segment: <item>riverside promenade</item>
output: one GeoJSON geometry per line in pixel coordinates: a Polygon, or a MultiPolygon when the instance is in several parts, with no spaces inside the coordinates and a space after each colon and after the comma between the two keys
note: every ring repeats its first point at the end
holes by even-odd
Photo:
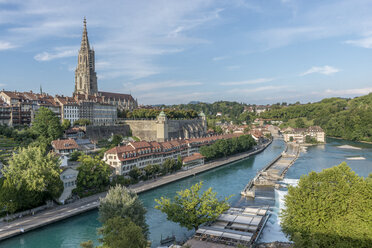
{"type": "MultiPolygon", "coordinates": [[[[62,205],[43,211],[31,216],[27,216],[14,220],[11,222],[0,222],[0,241],[23,233],[29,231],[48,225],[91,210],[96,209],[99,205],[99,199],[105,196],[107,192],[103,192],[95,195],[83,198],[70,204],[62,205]]],[[[137,193],[141,193],[173,182],[185,178],[234,162],[241,160],[261,152],[273,142],[271,140],[250,150],[250,151],[234,155],[227,158],[223,158],[215,160],[202,166],[197,167],[184,171],[180,171],[176,173],[164,176],[154,180],[150,180],[138,183],[129,187],[130,188],[137,193]]]]}

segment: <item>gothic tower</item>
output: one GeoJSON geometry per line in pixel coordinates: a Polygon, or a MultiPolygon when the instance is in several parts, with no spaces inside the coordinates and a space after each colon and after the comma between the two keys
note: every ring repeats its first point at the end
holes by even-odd
{"type": "Polygon", "coordinates": [[[95,54],[93,49],[90,49],[86,25],[86,20],[84,17],[84,26],[82,38],[81,45],[78,56],[78,63],[77,67],[75,71],[75,89],[74,94],[85,94],[92,95],[98,93],[97,82],[97,78],[95,70],[95,54]]]}

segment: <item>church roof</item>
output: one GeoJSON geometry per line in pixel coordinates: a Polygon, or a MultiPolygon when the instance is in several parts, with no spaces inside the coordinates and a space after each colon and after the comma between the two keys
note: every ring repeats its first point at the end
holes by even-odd
{"type": "Polygon", "coordinates": [[[97,93],[101,96],[104,96],[106,98],[121,100],[127,100],[134,101],[134,98],[129,94],[116,93],[100,91],[97,93]]]}

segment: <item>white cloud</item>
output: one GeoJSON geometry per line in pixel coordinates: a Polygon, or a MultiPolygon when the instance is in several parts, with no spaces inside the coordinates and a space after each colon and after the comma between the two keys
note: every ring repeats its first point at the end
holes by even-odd
{"type": "Polygon", "coordinates": [[[0,51],[3,50],[7,50],[17,47],[13,44],[12,44],[9,42],[0,41],[0,51]]]}
{"type": "Polygon", "coordinates": [[[348,44],[364,48],[372,48],[372,36],[368,37],[362,39],[354,40],[348,40],[344,42],[347,44],[348,44]]]}
{"type": "Polygon", "coordinates": [[[326,75],[330,75],[339,72],[340,70],[334,67],[326,65],[327,66],[321,66],[319,67],[315,66],[311,68],[305,72],[300,74],[300,76],[304,76],[310,74],[317,73],[326,75]]]}
{"type": "MultiPolygon", "coordinates": [[[[36,42],[50,40],[62,37],[67,44],[80,44],[83,14],[87,16],[90,44],[94,46],[97,56],[96,60],[98,65],[101,59],[112,66],[97,66],[102,71],[97,71],[102,78],[113,78],[121,77],[125,80],[137,79],[161,73],[168,70],[164,65],[159,65],[157,59],[161,55],[173,53],[179,53],[197,44],[207,44],[208,40],[198,37],[195,31],[220,18],[220,13],[223,9],[211,0],[168,1],[158,0],[151,1],[139,0],[134,2],[129,0],[121,1],[113,1],[108,4],[98,0],[92,0],[90,5],[80,1],[68,0],[63,2],[43,0],[33,0],[25,1],[15,0],[13,4],[17,6],[17,11],[1,11],[0,23],[12,24],[4,32],[13,40],[23,46],[35,42],[32,49],[47,49],[37,52],[34,58],[39,61],[49,61],[55,59],[77,56],[77,51],[58,51],[48,47],[38,47],[36,42]],[[85,13],[80,13],[83,8],[85,13]]],[[[3,44],[4,49],[10,48],[8,44],[3,44]]]]}
{"type": "Polygon", "coordinates": [[[240,81],[226,82],[222,82],[219,84],[225,86],[242,85],[248,85],[264,83],[273,81],[275,79],[273,78],[260,78],[256,79],[244,81],[240,81]]]}
{"type": "Polygon", "coordinates": [[[52,52],[43,52],[38,54],[34,56],[34,59],[38,61],[48,61],[56,59],[70,57],[77,56],[78,48],[79,47],[72,47],[74,48],[68,47],[60,47],[53,49],[56,51],[52,52]]]}
{"type": "Polygon", "coordinates": [[[274,91],[282,89],[288,87],[283,85],[281,86],[275,86],[269,85],[271,86],[266,86],[254,88],[248,88],[244,89],[240,88],[235,88],[228,91],[228,93],[235,94],[244,94],[255,93],[265,91],[274,91]]]}
{"type": "Polygon", "coordinates": [[[359,88],[349,89],[335,90],[329,89],[325,90],[323,94],[328,95],[334,95],[338,96],[347,95],[364,95],[368,94],[372,92],[372,88],[370,87],[366,87],[368,88],[359,88]]]}
{"type": "Polygon", "coordinates": [[[201,82],[185,81],[164,81],[166,82],[162,82],[144,83],[140,84],[136,83],[137,84],[130,83],[124,84],[125,88],[135,92],[146,91],[152,91],[157,89],[174,88],[179,87],[183,87],[198,86],[203,84],[201,82]]]}
{"type": "Polygon", "coordinates": [[[220,56],[218,57],[213,57],[212,60],[215,61],[219,61],[228,59],[228,56],[220,56]]]}

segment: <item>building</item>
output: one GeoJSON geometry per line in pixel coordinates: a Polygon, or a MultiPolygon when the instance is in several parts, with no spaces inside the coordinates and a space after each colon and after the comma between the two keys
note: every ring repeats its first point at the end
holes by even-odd
{"type": "Polygon", "coordinates": [[[188,168],[186,169],[192,168],[198,166],[204,165],[204,159],[205,157],[199,153],[194,153],[193,155],[183,158],[182,163],[184,168],[188,168]]]}
{"type": "MultiPolygon", "coordinates": [[[[88,38],[88,35],[86,23],[86,19],[84,17],[84,24],[81,45],[78,55],[78,60],[77,67],[75,71],[75,86],[74,95],[83,95],[99,97],[99,101],[101,104],[112,105],[116,107],[116,109],[123,110],[132,110],[138,107],[137,101],[129,94],[114,93],[101,91],[98,91],[98,87],[97,78],[95,70],[95,53],[93,49],[91,49],[88,38]]],[[[101,119],[96,121],[98,126],[98,123],[107,123],[105,117],[101,117],[101,119]]],[[[102,109],[106,105],[97,106],[95,106],[102,109]]]]}
{"type": "Polygon", "coordinates": [[[129,125],[133,135],[138,137],[144,140],[156,141],[161,142],[173,139],[185,139],[202,137],[207,134],[207,122],[206,117],[204,113],[200,113],[198,118],[192,119],[168,119],[163,110],[155,120],[125,120],[123,123],[129,125]]]}
{"type": "MultiPolygon", "coordinates": [[[[184,139],[160,142],[154,141],[149,141],[129,142],[127,145],[115,147],[105,152],[103,159],[107,164],[114,168],[117,175],[128,175],[130,170],[135,167],[142,169],[148,165],[153,164],[162,164],[168,159],[172,159],[177,160],[179,155],[182,159],[192,156],[200,150],[198,149],[202,146],[211,144],[220,139],[228,139],[238,137],[238,134],[226,134],[228,135],[211,136],[209,137],[195,138],[187,140],[184,139]]],[[[201,164],[201,158],[194,164],[190,162],[196,157],[192,157],[191,160],[186,159],[186,162],[194,165],[201,164]]]]}
{"type": "Polygon", "coordinates": [[[55,101],[59,103],[61,110],[60,109],[61,115],[61,119],[64,120],[69,120],[72,126],[74,123],[74,122],[80,119],[80,110],[79,105],[75,100],[74,98],[70,97],[56,96],[55,99],[55,101]]]}
{"type": "Polygon", "coordinates": [[[60,197],[59,198],[59,202],[64,203],[67,199],[71,197],[72,193],[72,190],[76,188],[76,184],[77,178],[79,171],[72,167],[63,167],[60,175],[60,179],[62,180],[64,188],[62,193],[60,197]]]}
{"type": "Polygon", "coordinates": [[[90,48],[86,24],[86,20],[84,17],[84,26],[82,38],[81,45],[78,56],[78,62],[77,67],[75,71],[75,89],[74,94],[85,94],[90,95],[97,94],[98,92],[97,82],[97,78],[95,70],[95,55],[94,50],[90,48]]]}
{"type": "Polygon", "coordinates": [[[85,135],[85,131],[81,128],[77,127],[73,127],[71,128],[70,128],[64,132],[64,137],[68,139],[69,138],[76,139],[74,140],[79,139],[80,139],[84,137],[85,135]]]}
{"type": "Polygon", "coordinates": [[[312,126],[308,128],[293,128],[289,127],[283,131],[284,142],[290,142],[305,143],[306,141],[306,136],[308,136],[316,140],[316,142],[323,143],[325,143],[325,133],[323,129],[321,127],[317,126],[312,126]]]}
{"type": "Polygon", "coordinates": [[[69,154],[79,149],[79,147],[75,140],[73,139],[66,139],[62,140],[58,139],[59,140],[53,140],[51,143],[52,146],[55,153],[60,154],[69,154]]]}
{"type": "Polygon", "coordinates": [[[38,94],[31,92],[33,91],[28,92],[6,91],[4,90],[0,92],[0,123],[5,124],[10,126],[25,125],[30,125],[35,116],[36,113],[42,106],[51,110],[59,117],[61,117],[60,110],[60,105],[55,101],[53,97],[49,95],[44,93],[38,94]]]}
{"type": "Polygon", "coordinates": [[[102,97],[102,101],[105,103],[114,105],[120,110],[132,110],[138,108],[138,102],[129,94],[114,93],[108,92],[98,91],[98,95],[102,97]]]}

